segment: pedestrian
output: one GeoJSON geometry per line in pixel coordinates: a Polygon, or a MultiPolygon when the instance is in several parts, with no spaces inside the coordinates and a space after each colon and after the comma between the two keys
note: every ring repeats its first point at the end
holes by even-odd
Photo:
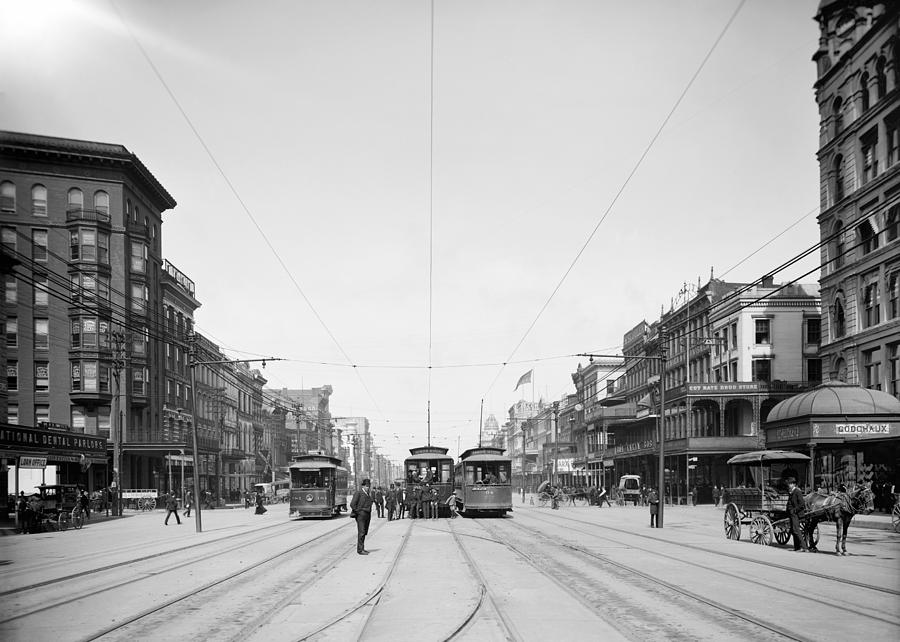
{"type": "Polygon", "coordinates": [[[367,534],[371,517],[371,512],[373,501],[371,494],[371,481],[367,478],[362,481],[361,488],[356,491],[352,497],[350,506],[351,510],[350,516],[356,520],[357,528],[357,553],[361,555],[368,555],[369,551],[365,550],[365,538],[367,534]]]}
{"type": "Polygon", "coordinates": [[[788,477],[786,480],[788,486],[789,494],[787,505],[787,510],[790,520],[793,543],[793,551],[798,552],[809,552],[809,548],[800,522],[800,518],[806,510],[805,502],[801,489],[797,486],[795,477],[788,477]]]}
{"type": "Polygon", "coordinates": [[[397,506],[397,492],[393,483],[391,483],[385,497],[385,505],[387,512],[388,521],[393,521],[397,506]]]}
{"type": "Polygon", "coordinates": [[[26,521],[25,517],[28,506],[28,502],[24,494],[24,491],[20,491],[19,496],[16,502],[16,517],[18,529],[21,534],[27,533],[26,526],[26,521]]]}
{"type": "Polygon", "coordinates": [[[713,488],[712,493],[715,507],[718,507],[720,498],[720,491],[718,485],[714,485],[713,488]]]}
{"type": "Polygon", "coordinates": [[[398,519],[402,520],[405,516],[407,508],[406,495],[406,490],[400,485],[397,490],[397,499],[398,519]]]}
{"type": "Polygon", "coordinates": [[[168,521],[171,515],[174,514],[179,525],[181,524],[178,512],[178,506],[177,499],[173,492],[169,491],[166,496],[165,501],[167,511],[164,524],[168,526],[168,521]]]}
{"type": "Polygon", "coordinates": [[[598,495],[598,507],[602,508],[604,502],[610,507],[612,506],[609,500],[609,495],[605,487],[601,486],[600,491],[598,495]]]}
{"type": "Polygon", "coordinates": [[[450,508],[450,514],[451,518],[457,518],[457,495],[454,489],[446,501],[446,505],[450,508]]]}
{"type": "Polygon", "coordinates": [[[421,487],[417,484],[413,486],[412,491],[408,491],[407,495],[409,511],[408,511],[410,519],[417,519],[419,516],[419,499],[421,495],[421,487]]]}
{"type": "Polygon", "coordinates": [[[439,507],[440,501],[438,489],[432,489],[432,519],[439,519],[439,507]]]}
{"type": "Polygon", "coordinates": [[[82,489],[78,499],[79,506],[83,513],[86,520],[90,520],[90,499],[86,491],[82,489]]]}
{"type": "Polygon", "coordinates": [[[433,496],[433,490],[430,483],[426,483],[426,487],[422,490],[420,498],[421,512],[422,519],[431,519],[431,511],[433,496]]]}
{"type": "Polygon", "coordinates": [[[648,501],[650,508],[650,527],[653,528],[658,527],[659,496],[655,488],[650,488],[647,493],[648,497],[648,501]]]}
{"type": "Polygon", "coordinates": [[[185,492],[184,499],[184,517],[190,517],[191,510],[193,501],[193,492],[189,489],[185,492]]]}
{"type": "Polygon", "coordinates": [[[374,492],[374,502],[376,509],[378,518],[384,518],[384,501],[385,503],[384,492],[381,486],[377,486],[374,492]]]}
{"type": "Polygon", "coordinates": [[[692,506],[696,506],[697,505],[698,495],[698,490],[695,484],[691,489],[690,493],[692,506]]]}
{"type": "Polygon", "coordinates": [[[264,496],[262,492],[257,492],[255,502],[256,506],[255,513],[256,515],[260,515],[265,514],[267,510],[264,505],[264,496]]]}

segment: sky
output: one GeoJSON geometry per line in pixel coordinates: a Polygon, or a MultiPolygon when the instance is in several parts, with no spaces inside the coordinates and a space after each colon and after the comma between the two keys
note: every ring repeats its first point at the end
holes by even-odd
{"type": "MultiPolygon", "coordinates": [[[[333,416],[366,416],[381,452],[397,462],[428,439],[428,406],[431,442],[456,452],[477,445],[482,411],[503,423],[517,399],[556,400],[575,390],[571,378],[584,352],[619,353],[624,333],[643,320],[655,321],[683,286],[714,276],[737,282],[753,282],[818,241],[818,113],[814,97],[817,0],[634,0],[434,0],[418,0],[272,1],[4,0],[0,34],[0,129],[120,144],[136,154],[179,203],[163,215],[162,254],[196,283],[196,327],[235,359],[275,357],[262,372],[271,388],[331,387],[333,416]],[[519,377],[533,368],[534,384],[515,389],[519,377]]],[[[818,254],[774,275],[783,283],[816,269],[818,254]]]]}

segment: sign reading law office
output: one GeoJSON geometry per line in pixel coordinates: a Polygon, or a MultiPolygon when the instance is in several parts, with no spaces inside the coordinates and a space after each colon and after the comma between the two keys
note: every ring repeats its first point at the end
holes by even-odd
{"type": "Polygon", "coordinates": [[[106,457],[107,440],[104,438],[76,433],[25,427],[7,424],[1,424],[0,429],[0,452],[9,450],[38,449],[43,453],[60,455],[78,453],[102,459],[106,457]]]}
{"type": "Polygon", "coordinates": [[[813,422],[789,426],[767,429],[767,442],[770,446],[781,443],[822,439],[838,439],[848,442],[875,439],[895,438],[900,437],[900,422],[865,421],[859,422],[841,421],[843,422],[813,422]]]}

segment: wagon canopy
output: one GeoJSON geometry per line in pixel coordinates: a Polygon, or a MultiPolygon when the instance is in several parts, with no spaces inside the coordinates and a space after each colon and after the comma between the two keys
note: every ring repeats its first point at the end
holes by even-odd
{"type": "Polygon", "coordinates": [[[537,491],[539,493],[544,491],[549,484],[549,481],[545,480],[538,486],[537,491]]]}
{"type": "Polygon", "coordinates": [[[774,450],[762,450],[738,454],[730,458],[726,463],[730,465],[749,464],[756,464],[763,465],[791,461],[809,461],[810,457],[802,453],[792,451],[774,450]]]}

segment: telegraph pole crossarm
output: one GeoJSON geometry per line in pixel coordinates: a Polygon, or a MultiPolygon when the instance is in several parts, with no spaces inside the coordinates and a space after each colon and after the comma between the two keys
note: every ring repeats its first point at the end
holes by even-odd
{"type": "Polygon", "coordinates": [[[197,335],[191,331],[188,337],[189,348],[191,389],[192,415],[191,425],[193,458],[193,487],[195,507],[195,529],[197,533],[202,532],[202,526],[199,475],[199,458],[197,428],[196,378],[195,371],[196,366],[205,365],[211,365],[261,362],[264,368],[267,361],[279,361],[284,359],[274,357],[257,359],[235,359],[197,360],[197,335]]]}

